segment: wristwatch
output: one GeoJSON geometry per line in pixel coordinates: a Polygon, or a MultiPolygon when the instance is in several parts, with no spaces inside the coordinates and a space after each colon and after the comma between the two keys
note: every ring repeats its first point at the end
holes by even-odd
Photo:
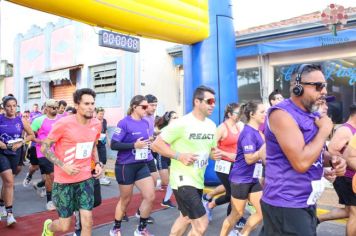
{"type": "Polygon", "coordinates": [[[105,165],[103,163],[99,161],[100,162],[96,162],[95,165],[95,167],[98,163],[100,167],[103,167],[105,165]]]}

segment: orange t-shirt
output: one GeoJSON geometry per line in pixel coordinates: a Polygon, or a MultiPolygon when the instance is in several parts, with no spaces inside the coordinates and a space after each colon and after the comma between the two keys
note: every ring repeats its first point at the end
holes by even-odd
{"type": "Polygon", "coordinates": [[[48,138],[55,141],[55,154],[58,159],[65,163],[74,163],[80,166],[80,172],[75,175],[69,175],[63,171],[60,167],[54,165],[54,182],[61,183],[74,183],[86,180],[92,177],[91,166],[92,152],[96,142],[99,139],[101,131],[101,125],[100,121],[94,118],[90,120],[88,124],[84,125],[77,122],[76,115],[70,115],[62,118],[54,124],[48,136],[48,138]]]}

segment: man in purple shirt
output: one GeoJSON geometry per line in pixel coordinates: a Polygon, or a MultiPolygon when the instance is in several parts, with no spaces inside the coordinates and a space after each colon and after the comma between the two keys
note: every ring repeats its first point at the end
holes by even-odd
{"type": "Polygon", "coordinates": [[[324,188],[322,179],[324,163],[331,164],[336,175],[344,175],[346,168],[345,161],[339,156],[331,156],[324,150],[325,142],[332,130],[333,124],[330,118],[324,115],[319,117],[314,113],[318,107],[318,103],[325,98],[327,92],[325,78],[319,65],[303,64],[297,68],[291,79],[291,98],[285,100],[269,109],[265,132],[266,144],[266,172],[265,185],[261,202],[264,225],[259,236],[304,235],[302,236],[316,235],[317,218],[315,205],[324,188]]]}

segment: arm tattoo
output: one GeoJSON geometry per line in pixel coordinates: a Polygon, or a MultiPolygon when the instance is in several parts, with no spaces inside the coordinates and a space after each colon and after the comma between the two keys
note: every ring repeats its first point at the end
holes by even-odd
{"type": "Polygon", "coordinates": [[[44,142],[42,145],[43,149],[43,153],[48,160],[54,164],[60,167],[63,167],[64,163],[56,157],[52,150],[51,149],[51,143],[44,142]]]}

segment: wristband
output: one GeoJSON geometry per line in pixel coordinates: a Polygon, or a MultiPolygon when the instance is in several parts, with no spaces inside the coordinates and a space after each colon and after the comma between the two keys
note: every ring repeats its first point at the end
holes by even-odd
{"type": "Polygon", "coordinates": [[[178,161],[178,160],[180,153],[178,152],[176,152],[173,158],[174,159],[178,161]]]}

